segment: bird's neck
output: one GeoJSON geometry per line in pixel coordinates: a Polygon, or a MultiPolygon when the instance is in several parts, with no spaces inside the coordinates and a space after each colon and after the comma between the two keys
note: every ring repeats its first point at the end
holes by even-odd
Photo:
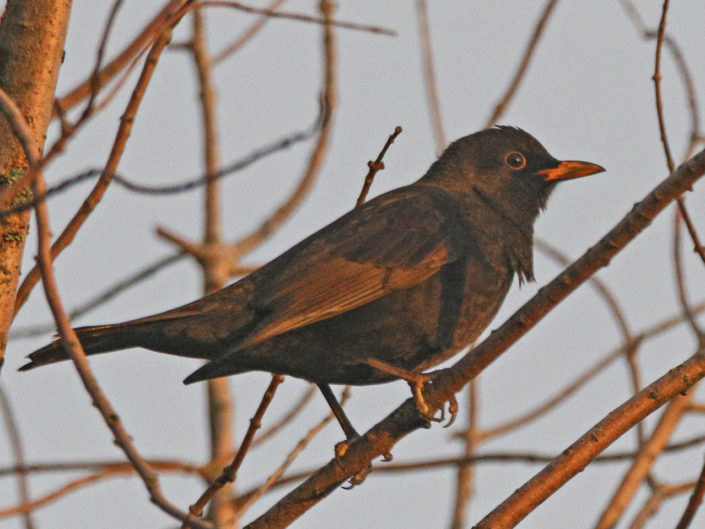
{"type": "Polygon", "coordinates": [[[494,198],[477,187],[473,187],[467,198],[468,205],[477,211],[484,211],[482,222],[480,226],[494,226],[495,245],[498,241],[502,255],[512,270],[517,273],[520,283],[534,280],[533,263],[533,226],[539,211],[537,206],[534,211],[528,208],[510,208],[503,202],[494,198]]]}

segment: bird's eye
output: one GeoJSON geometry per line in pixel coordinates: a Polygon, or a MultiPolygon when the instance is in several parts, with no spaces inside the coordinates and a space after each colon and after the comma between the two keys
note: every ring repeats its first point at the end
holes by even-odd
{"type": "Polygon", "coordinates": [[[505,156],[504,161],[507,166],[514,170],[519,170],[523,169],[526,165],[526,159],[522,153],[516,152],[510,152],[505,156]]]}

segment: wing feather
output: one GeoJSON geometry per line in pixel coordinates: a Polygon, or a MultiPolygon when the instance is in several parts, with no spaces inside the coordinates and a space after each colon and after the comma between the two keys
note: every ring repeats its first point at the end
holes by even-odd
{"type": "Polygon", "coordinates": [[[413,185],[387,193],[366,203],[301,242],[263,267],[234,284],[192,303],[139,321],[144,322],[169,321],[161,330],[166,334],[194,344],[227,341],[229,350],[254,344],[291,330],[333,317],[371,302],[395,290],[411,288],[436,274],[444,265],[457,259],[460,247],[464,244],[457,241],[468,237],[467,231],[459,230],[460,216],[445,193],[439,198],[437,194],[413,185]]]}
{"type": "Polygon", "coordinates": [[[441,267],[457,258],[447,223],[455,221],[439,204],[437,198],[406,187],[383,196],[366,204],[315,234],[292,249],[294,256],[287,256],[288,252],[281,256],[282,264],[273,260],[271,270],[262,270],[262,277],[257,280],[266,288],[259,288],[253,301],[255,306],[267,315],[248,340],[248,344],[257,343],[282,333],[332,317],[369,303],[395,290],[411,288],[437,273],[441,267]]]}

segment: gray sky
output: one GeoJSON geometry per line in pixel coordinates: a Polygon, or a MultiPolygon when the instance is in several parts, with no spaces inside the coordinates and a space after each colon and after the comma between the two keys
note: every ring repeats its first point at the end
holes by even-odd
{"type": "MultiPolygon", "coordinates": [[[[536,136],[557,158],[590,160],[606,167],[607,173],[559,186],[535,232],[575,258],[593,244],[667,173],[657,128],[652,82],[654,42],[641,40],[616,1],[578,2],[559,2],[518,95],[501,122],[522,127],[536,136]]],[[[373,187],[373,195],[421,177],[435,156],[421,73],[414,2],[341,1],[335,18],[376,24],[396,29],[396,38],[339,29],[339,101],[332,142],[321,177],[302,208],[283,229],[245,260],[253,265],[264,262],[353,207],[367,167],[396,125],[404,127],[373,187]]],[[[225,164],[261,145],[308,126],[315,116],[321,75],[320,26],[274,19],[247,47],[216,68],[222,160],[225,164]]],[[[544,2],[447,2],[433,4],[430,18],[442,111],[449,140],[481,129],[514,71],[544,2]]],[[[65,305],[72,307],[173,249],[152,231],[159,224],[196,240],[202,232],[200,191],[157,199],[113,187],[55,267],[65,305]]],[[[481,425],[499,423],[550,394],[621,341],[620,336],[603,303],[585,286],[569,298],[481,376],[481,425]]],[[[143,455],[202,463],[208,451],[203,385],[185,387],[180,383],[200,362],[135,350],[90,360],[93,369],[143,455]]],[[[14,404],[30,462],[122,457],[69,364],[18,374],[24,355],[49,340],[49,335],[35,340],[16,340],[9,348],[1,383],[14,404]]],[[[139,113],[119,172],[143,183],[179,182],[201,173],[200,126],[192,62],[187,52],[175,50],[164,53],[139,113]]],[[[351,492],[340,490],[306,514],[292,527],[442,527],[448,525],[454,485],[452,469],[390,477],[375,475],[351,492]]],[[[672,212],[667,212],[599,274],[617,293],[635,331],[678,311],[670,256],[672,212]]],[[[625,365],[619,362],[563,406],[520,432],[488,443],[482,451],[521,450],[558,453],[630,394],[625,365]]],[[[53,528],[172,527],[174,522],[150,504],[142,484],[133,478],[107,481],[36,511],[40,526],[53,528]]],[[[224,180],[224,234],[231,241],[253,229],[292,189],[312,147],[299,144],[224,180]]],[[[595,465],[580,474],[520,524],[521,529],[591,527],[625,467],[595,465]]],[[[201,296],[200,273],[185,260],[77,321],[76,325],[120,321],[170,308],[201,296]]],[[[70,144],[66,153],[46,172],[50,183],[105,162],[135,75],[121,95],[70,144]]],[[[58,92],[64,92],[89,73],[110,2],[75,0],[58,92]]],[[[319,395],[283,436],[249,455],[240,473],[238,487],[244,490],[272,472],[303,433],[328,411],[319,395]]],[[[705,80],[704,2],[673,2],[667,27],[678,39],[701,96],[705,80]]],[[[471,521],[477,521],[539,469],[539,465],[485,464],[477,469],[477,492],[470,509],[471,521]]],[[[355,389],[348,408],[351,421],[365,431],[409,397],[405,383],[355,389]]],[[[664,52],[662,71],[666,119],[675,156],[681,158],[690,125],[683,91],[670,55],[664,52]]],[[[692,335],[683,327],[643,347],[644,381],[649,382],[694,352],[692,335]]],[[[450,431],[435,425],[400,442],[393,451],[396,462],[454,455],[462,449],[450,431]]],[[[237,432],[239,440],[269,380],[268,374],[242,374],[230,380],[236,399],[237,432]]],[[[160,6],[158,0],[125,1],[108,48],[111,57],[160,6]]],[[[218,50],[255,19],[230,9],[209,9],[210,48],[218,50]]],[[[536,285],[514,286],[492,328],[496,327],[560,270],[555,264],[536,254],[536,285]]],[[[695,478],[703,458],[698,450],[659,461],[656,473],[670,481],[695,478]]],[[[306,468],[329,460],[342,434],[333,423],[309,447],[294,468],[306,468]]],[[[92,184],[86,182],[50,201],[53,232],[58,234],[92,184]]],[[[167,497],[184,509],[197,498],[204,486],[194,478],[162,476],[167,497]]],[[[18,327],[49,321],[49,312],[38,287],[17,320],[18,327]]],[[[305,388],[305,383],[287,378],[265,420],[273,421],[305,388]]],[[[686,247],[686,270],[691,293],[705,292],[705,270],[686,247]]],[[[702,183],[687,199],[696,225],[705,233],[702,183]]],[[[67,476],[44,475],[32,480],[32,492],[38,494],[62,484],[67,476]]],[[[661,2],[647,1],[638,6],[649,27],[657,27],[661,2]]],[[[686,498],[665,505],[653,525],[676,520],[686,498]]],[[[14,501],[14,480],[0,479],[0,509],[14,501]]],[[[263,499],[243,519],[249,521],[284,494],[279,490],[263,499]]],[[[315,12],[315,2],[287,1],[287,11],[315,12]]],[[[694,417],[675,438],[698,433],[703,419],[694,417]]],[[[0,434],[0,466],[11,462],[7,437],[0,434]]],[[[187,39],[192,25],[184,20],[173,40],[187,39]]],[[[33,231],[23,268],[28,271],[35,252],[33,231]]],[[[633,431],[612,448],[634,448],[633,431]]],[[[0,521],[0,529],[21,528],[17,518],[0,521]]],[[[703,512],[692,526],[705,523],[703,512]]]]}

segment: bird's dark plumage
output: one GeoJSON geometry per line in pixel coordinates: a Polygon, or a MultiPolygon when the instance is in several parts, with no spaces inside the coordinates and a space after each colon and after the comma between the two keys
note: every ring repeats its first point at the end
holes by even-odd
{"type": "MultiPolygon", "coordinates": [[[[299,377],[321,384],[368,384],[388,381],[395,377],[368,364],[369,357],[409,371],[421,371],[441,362],[476,339],[496,313],[516,273],[520,280],[533,280],[532,249],[533,223],[557,181],[600,172],[602,167],[584,162],[559,162],[532,136],[517,128],[496,127],[454,141],[420,180],[375,198],[318,231],[260,269],[228,287],[180,308],[125,323],[76,329],[87,355],[138,346],[156,351],[210,360],[186,379],[186,383],[259,369],[299,377]]],[[[58,340],[29,355],[30,361],[23,370],[68,358],[58,340]]]]}

